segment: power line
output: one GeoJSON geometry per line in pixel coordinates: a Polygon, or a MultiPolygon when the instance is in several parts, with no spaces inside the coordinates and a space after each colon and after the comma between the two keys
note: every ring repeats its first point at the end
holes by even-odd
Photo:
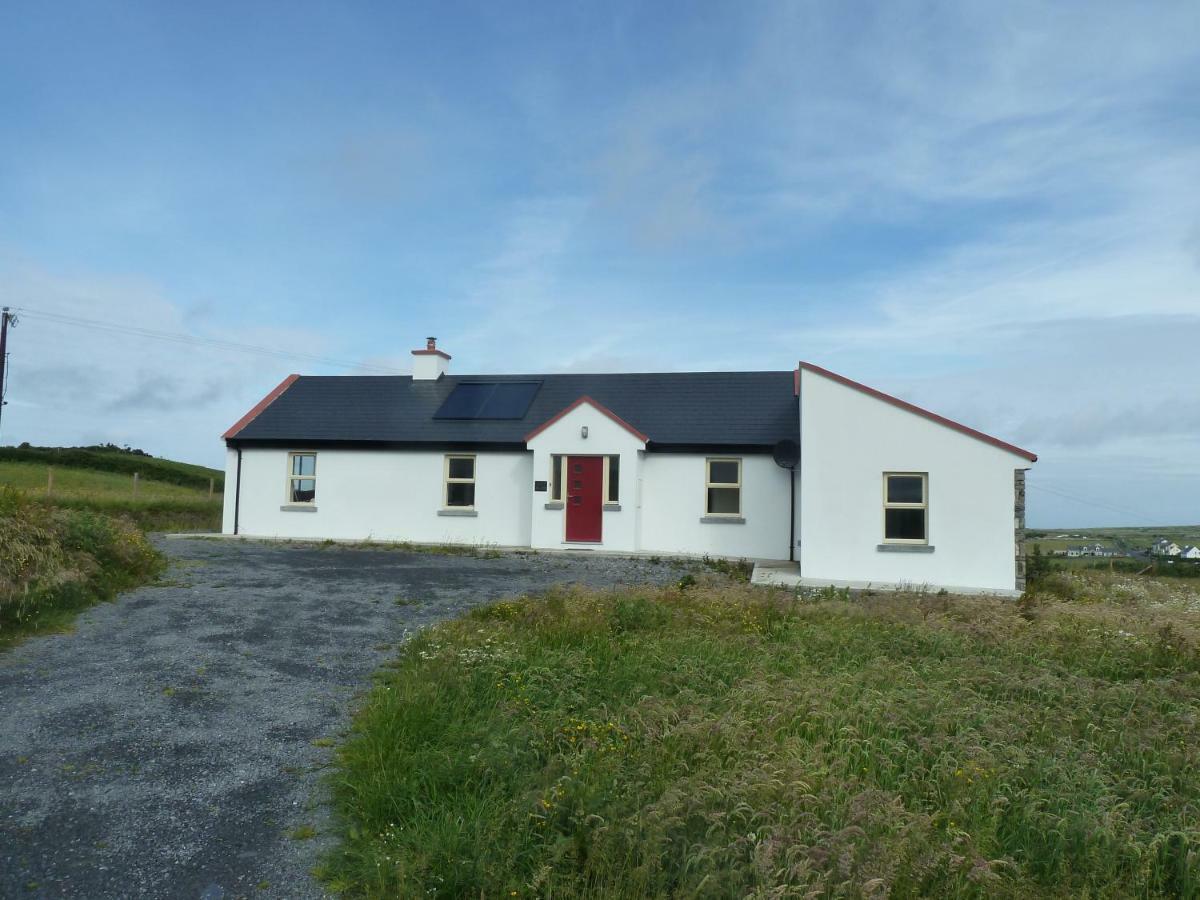
{"type": "Polygon", "coordinates": [[[37,310],[24,307],[13,307],[26,316],[36,319],[111,333],[120,334],[194,346],[199,346],[276,358],[303,360],[341,368],[362,369],[391,374],[409,374],[407,371],[380,365],[353,362],[288,350],[181,333],[169,332],[91,319],[57,312],[37,310]]]}
{"type": "Polygon", "coordinates": [[[1134,511],[1089,500],[1043,486],[1029,483],[1028,487],[1080,503],[1118,513],[1142,519],[1153,524],[1160,524],[1157,520],[1134,511]]]}

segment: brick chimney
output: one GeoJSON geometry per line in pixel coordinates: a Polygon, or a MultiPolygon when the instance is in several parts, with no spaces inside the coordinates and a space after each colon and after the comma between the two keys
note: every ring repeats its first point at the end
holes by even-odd
{"type": "Polygon", "coordinates": [[[414,357],[413,364],[413,380],[436,380],[446,374],[451,356],[436,347],[436,337],[427,337],[425,348],[411,351],[414,357]]]}

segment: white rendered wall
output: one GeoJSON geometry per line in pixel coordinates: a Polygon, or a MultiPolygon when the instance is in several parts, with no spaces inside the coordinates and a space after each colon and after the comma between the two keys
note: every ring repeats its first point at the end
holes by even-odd
{"type": "MultiPolygon", "coordinates": [[[[531,454],[524,452],[476,452],[475,516],[441,516],[444,453],[419,451],[317,450],[315,512],[280,509],[286,504],[288,451],[284,449],[243,449],[239,529],[242,535],[320,539],[387,540],[528,546],[530,541],[531,454]]],[[[236,452],[231,452],[227,470],[225,532],[232,532],[232,502],[236,477],[236,452]]]]}
{"type": "Polygon", "coordinates": [[[538,548],[594,547],[608,551],[632,552],[638,549],[638,520],[636,490],[644,442],[593,406],[582,404],[530,440],[527,445],[533,452],[533,480],[548,481],[547,492],[534,492],[530,481],[532,524],[532,546],[538,548]],[[550,500],[551,458],[555,454],[570,455],[620,455],[618,509],[603,509],[602,514],[602,544],[569,544],[565,542],[565,508],[545,509],[550,500]],[[583,439],[581,430],[586,425],[589,437],[583,439]]]}
{"type": "Polygon", "coordinates": [[[790,473],[776,465],[771,455],[653,453],[644,455],[641,471],[641,551],[780,560],[788,559],[790,500],[789,487],[790,473]],[[741,513],[745,523],[720,523],[704,522],[706,498],[705,462],[709,455],[724,458],[737,457],[742,459],[741,513]]]}
{"type": "Polygon", "coordinates": [[[804,579],[922,585],[1013,591],[1016,577],[1014,529],[1014,469],[1031,467],[1030,461],[806,370],[800,371],[801,438],[800,573],[804,579]],[[928,530],[932,553],[884,552],[877,548],[883,541],[883,472],[928,472],[928,530]]]}

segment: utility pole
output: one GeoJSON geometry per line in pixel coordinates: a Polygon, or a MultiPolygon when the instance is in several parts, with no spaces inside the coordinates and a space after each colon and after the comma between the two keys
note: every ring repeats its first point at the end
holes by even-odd
{"type": "Polygon", "coordinates": [[[0,416],[6,403],[5,397],[7,382],[7,334],[10,323],[15,327],[17,323],[17,317],[10,312],[10,307],[4,306],[0,312],[0,416]]]}

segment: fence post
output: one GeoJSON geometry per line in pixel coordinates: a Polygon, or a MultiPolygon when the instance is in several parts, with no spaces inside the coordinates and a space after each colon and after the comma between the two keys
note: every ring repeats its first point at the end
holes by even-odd
{"type": "Polygon", "coordinates": [[[140,473],[135,472],[133,476],[133,497],[136,498],[138,493],[139,479],[140,473]]]}
{"type": "Polygon", "coordinates": [[[208,496],[209,500],[212,500],[214,493],[214,483],[215,479],[210,476],[209,483],[208,496]]]}
{"type": "Polygon", "coordinates": [[[48,497],[52,496],[53,486],[53,467],[48,465],[47,482],[46,493],[48,497]]]}

